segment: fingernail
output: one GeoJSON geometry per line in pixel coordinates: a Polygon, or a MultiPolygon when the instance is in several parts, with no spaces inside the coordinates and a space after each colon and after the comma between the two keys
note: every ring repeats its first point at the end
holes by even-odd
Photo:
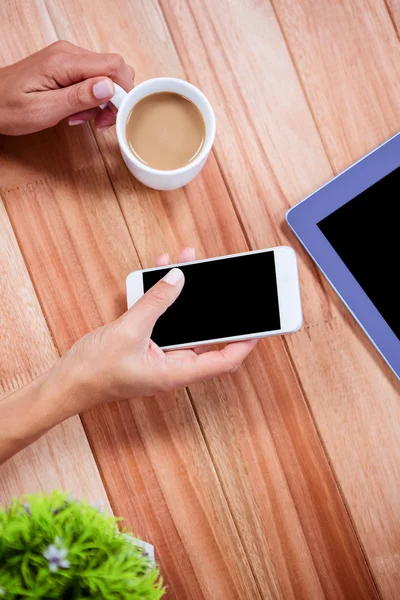
{"type": "Polygon", "coordinates": [[[113,96],[114,94],[114,88],[112,84],[108,79],[105,79],[93,85],[93,92],[94,96],[98,99],[102,99],[113,96]]]}
{"type": "Polygon", "coordinates": [[[80,125],[84,123],[86,121],[82,120],[69,120],[68,124],[71,126],[80,125]]]}
{"type": "Polygon", "coordinates": [[[111,125],[107,125],[107,126],[97,128],[96,130],[99,131],[103,131],[108,129],[112,126],[111,125]]]}
{"type": "Polygon", "coordinates": [[[195,248],[188,248],[188,253],[193,261],[194,259],[195,261],[195,248]]]}
{"type": "Polygon", "coordinates": [[[163,278],[163,281],[169,284],[174,286],[178,284],[184,276],[182,271],[178,268],[174,268],[168,272],[163,278]]]}

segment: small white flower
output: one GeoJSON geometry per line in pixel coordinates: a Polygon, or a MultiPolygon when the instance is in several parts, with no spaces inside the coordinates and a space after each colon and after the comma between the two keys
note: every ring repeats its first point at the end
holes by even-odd
{"type": "Polygon", "coordinates": [[[31,516],[31,508],[29,503],[23,503],[23,506],[28,515],[31,516]]]}
{"type": "Polygon", "coordinates": [[[31,511],[30,504],[28,503],[22,503],[22,505],[21,505],[23,510],[21,510],[20,514],[26,514],[29,516],[33,516],[31,515],[31,511]]]}
{"type": "MultiPolygon", "coordinates": [[[[68,552],[66,548],[59,547],[54,544],[50,544],[47,549],[42,555],[48,560],[49,564],[49,568],[51,572],[56,572],[60,568],[70,568],[70,562],[66,559],[68,552]]],[[[55,541],[59,546],[62,541],[58,536],[55,541]]]]}

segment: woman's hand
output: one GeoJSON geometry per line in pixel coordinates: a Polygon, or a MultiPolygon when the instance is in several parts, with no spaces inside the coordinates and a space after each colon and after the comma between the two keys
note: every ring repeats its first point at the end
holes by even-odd
{"type": "MultiPolygon", "coordinates": [[[[56,364],[52,369],[23,388],[0,401],[0,464],[5,460],[38,438],[64,419],[100,403],[172,391],[202,380],[235,371],[255,345],[256,341],[239,342],[228,344],[222,350],[209,351],[205,348],[163,352],[150,338],[155,322],[179,296],[184,284],[183,273],[178,269],[173,269],[138,301],[129,311],[115,321],[92,332],[77,342],[56,364]]],[[[181,252],[178,261],[183,262],[195,259],[194,250],[187,248],[181,252]]],[[[159,267],[170,264],[169,256],[163,255],[158,261],[159,267]]]]}
{"type": "Polygon", "coordinates": [[[117,54],[105,54],[88,51],[65,41],[59,41],[14,64],[0,69],[0,134],[13,135],[20,135],[39,131],[55,125],[67,117],[70,125],[76,125],[94,119],[97,129],[103,129],[115,124],[115,112],[107,106],[103,111],[98,107],[112,98],[114,94],[113,80],[128,92],[132,89],[134,82],[134,70],[117,54]]]}
{"type": "MultiPolygon", "coordinates": [[[[164,352],[150,339],[153,327],[157,320],[178,297],[184,285],[183,273],[178,269],[173,269],[138,301],[129,311],[115,321],[92,332],[77,342],[56,366],[52,375],[53,380],[63,380],[69,376],[79,383],[80,391],[79,400],[83,405],[75,407],[76,412],[101,402],[151,395],[178,389],[196,382],[235,371],[255,345],[256,341],[246,341],[227,344],[223,349],[210,351],[201,347],[194,350],[188,349],[164,352]]],[[[187,248],[181,252],[177,262],[194,260],[194,249],[187,248]]],[[[165,254],[157,262],[159,267],[170,263],[169,257],[165,254]]]]}

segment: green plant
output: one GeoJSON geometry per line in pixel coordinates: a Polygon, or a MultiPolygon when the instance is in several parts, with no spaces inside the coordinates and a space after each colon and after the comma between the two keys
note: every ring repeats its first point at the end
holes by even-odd
{"type": "Polygon", "coordinates": [[[27,598],[34,599],[60,599],[73,600],[83,598],[92,598],[110,600],[157,600],[163,596],[165,591],[158,569],[132,536],[118,531],[117,526],[118,519],[102,513],[99,509],[85,502],[80,502],[61,492],[55,492],[50,495],[40,494],[13,501],[10,507],[0,509],[0,597],[14,600],[27,598]]]}

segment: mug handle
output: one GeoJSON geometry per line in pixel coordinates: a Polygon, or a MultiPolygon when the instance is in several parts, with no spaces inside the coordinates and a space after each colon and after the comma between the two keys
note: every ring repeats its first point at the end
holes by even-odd
{"type": "Polygon", "coordinates": [[[109,104],[110,101],[117,109],[119,109],[123,101],[127,95],[127,92],[120,87],[119,85],[114,82],[113,82],[115,90],[115,94],[114,95],[110,100],[109,102],[99,105],[102,110],[109,104]]]}

